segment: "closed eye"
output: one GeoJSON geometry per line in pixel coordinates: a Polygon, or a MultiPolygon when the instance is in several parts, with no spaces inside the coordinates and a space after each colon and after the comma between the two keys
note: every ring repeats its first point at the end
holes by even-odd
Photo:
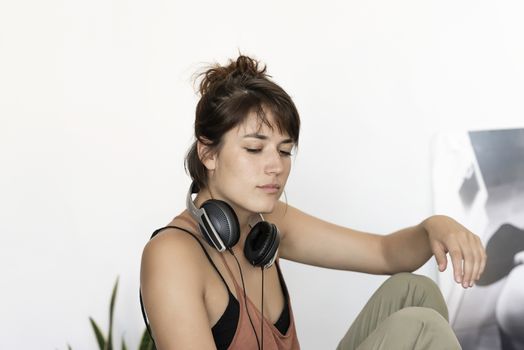
{"type": "MultiPolygon", "coordinates": [[[[245,148],[245,149],[248,153],[252,153],[256,154],[261,152],[263,150],[260,148],[245,148]]],[[[279,153],[283,156],[287,157],[291,157],[292,155],[291,151],[279,150],[279,153]]]]}

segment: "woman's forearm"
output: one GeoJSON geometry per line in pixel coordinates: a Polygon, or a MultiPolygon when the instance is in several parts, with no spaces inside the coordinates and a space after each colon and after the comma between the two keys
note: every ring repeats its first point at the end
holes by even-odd
{"type": "Polygon", "coordinates": [[[388,272],[392,274],[400,272],[413,271],[422,266],[432,256],[432,252],[429,241],[427,231],[424,227],[424,221],[417,225],[405,228],[385,236],[383,240],[383,247],[384,255],[390,269],[388,272]]]}

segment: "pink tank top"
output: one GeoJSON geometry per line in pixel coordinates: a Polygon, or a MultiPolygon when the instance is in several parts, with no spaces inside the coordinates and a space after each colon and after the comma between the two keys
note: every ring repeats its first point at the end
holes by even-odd
{"type": "MultiPolygon", "coordinates": [[[[296,350],[300,349],[298,338],[296,332],[294,319],[290,301],[288,295],[288,302],[290,314],[290,324],[286,334],[282,335],[278,329],[269,321],[264,317],[262,320],[262,315],[248,297],[247,302],[247,306],[255,329],[260,340],[261,332],[261,322],[264,328],[263,341],[263,346],[265,350],[296,350]]],[[[237,283],[232,273],[223,256],[220,255],[234,284],[238,301],[240,305],[240,313],[236,331],[232,342],[228,349],[232,350],[258,350],[255,336],[245,308],[245,305],[243,289],[237,283]]]]}
{"type": "MultiPolygon", "coordinates": [[[[262,315],[249,298],[246,300],[250,316],[259,339],[261,335],[261,322],[264,328],[263,335],[263,346],[264,350],[301,350],[296,332],[294,318],[289,295],[287,295],[290,315],[290,323],[286,334],[281,334],[279,330],[269,321],[264,317],[262,320],[262,315]]],[[[234,337],[228,349],[231,350],[258,350],[257,341],[252,328],[246,309],[243,289],[238,284],[223,255],[220,256],[234,285],[240,308],[238,323],[234,337]]],[[[197,228],[197,224],[193,219],[189,220],[183,216],[177,216],[182,220],[191,224],[194,228],[196,232],[200,232],[197,228]]]]}

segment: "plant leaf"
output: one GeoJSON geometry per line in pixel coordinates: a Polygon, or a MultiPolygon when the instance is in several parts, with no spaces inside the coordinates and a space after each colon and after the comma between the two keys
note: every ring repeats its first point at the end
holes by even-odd
{"type": "Polygon", "coordinates": [[[72,346],[71,348],[70,344],[67,344],[68,350],[72,350],[72,346]]]}
{"type": "Polygon", "coordinates": [[[122,350],[127,350],[127,347],[125,343],[124,337],[122,337],[122,350]]]}
{"type": "Polygon", "coordinates": [[[151,338],[147,329],[145,329],[142,336],[140,343],[139,350],[155,350],[155,347],[153,342],[151,338]]]}
{"type": "Polygon", "coordinates": [[[113,350],[112,342],[113,320],[114,309],[116,297],[119,281],[119,277],[117,277],[112,293],[111,297],[109,315],[109,323],[108,338],[106,344],[105,350],[113,350]]]}
{"type": "Polygon", "coordinates": [[[97,325],[93,319],[94,318],[89,317],[90,322],[96,337],[100,350],[104,350],[105,346],[106,346],[106,342],[102,333],[97,325]]]}

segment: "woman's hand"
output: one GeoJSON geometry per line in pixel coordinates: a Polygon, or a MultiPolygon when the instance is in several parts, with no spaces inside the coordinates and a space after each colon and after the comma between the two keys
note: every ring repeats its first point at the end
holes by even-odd
{"type": "Polygon", "coordinates": [[[444,271],[447,266],[447,259],[446,254],[449,253],[453,267],[455,281],[462,284],[464,288],[472,287],[474,282],[477,281],[484,270],[486,263],[487,255],[479,237],[450,217],[442,215],[436,215],[428,218],[422,224],[428,235],[431,250],[435,257],[440,271],[444,271]]]}

